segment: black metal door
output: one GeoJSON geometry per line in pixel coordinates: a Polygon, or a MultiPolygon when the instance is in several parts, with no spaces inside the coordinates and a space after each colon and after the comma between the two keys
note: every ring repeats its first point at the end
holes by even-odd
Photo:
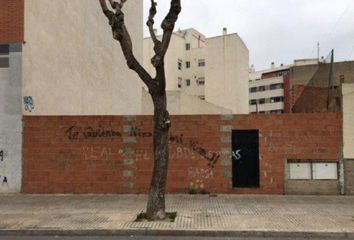
{"type": "Polygon", "coordinates": [[[233,182],[233,187],[238,188],[255,188],[260,186],[259,179],[259,130],[233,130],[232,135],[232,142],[233,182]]]}

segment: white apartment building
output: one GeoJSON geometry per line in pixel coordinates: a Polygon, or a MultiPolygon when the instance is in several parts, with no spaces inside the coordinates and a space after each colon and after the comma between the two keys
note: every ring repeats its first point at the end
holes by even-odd
{"type": "Polygon", "coordinates": [[[320,61],[317,59],[301,59],[293,61],[295,62],[289,65],[285,65],[281,64],[279,67],[275,67],[274,63],[271,64],[271,68],[266,70],[259,71],[255,71],[251,67],[249,75],[249,113],[254,114],[277,114],[284,113],[285,107],[286,96],[289,95],[290,87],[290,69],[293,67],[305,66],[310,65],[317,65],[320,61]]]}
{"type": "Polygon", "coordinates": [[[262,114],[271,113],[284,113],[284,76],[287,76],[289,73],[290,66],[282,66],[280,67],[271,69],[257,72],[252,71],[250,72],[249,91],[249,113],[255,114],[256,113],[262,114]]]}
{"type": "MultiPolygon", "coordinates": [[[[179,111],[174,111],[173,114],[215,114],[228,112],[236,114],[248,114],[248,74],[249,52],[246,46],[240,37],[236,34],[228,34],[225,28],[221,36],[208,38],[196,30],[192,28],[191,29],[179,30],[174,33],[166,57],[166,64],[165,62],[167,83],[166,89],[169,95],[173,96],[173,101],[168,99],[169,109],[182,109],[179,111]],[[175,104],[182,105],[187,101],[189,106],[176,107],[175,104]],[[190,96],[193,96],[195,100],[191,104],[190,96]],[[180,96],[181,99],[176,101],[176,96],[180,96]],[[201,112],[193,109],[205,109],[201,112]],[[212,107],[204,107],[210,103],[212,107]],[[177,94],[172,92],[180,92],[183,94],[177,94]],[[188,100],[182,98],[188,98],[188,100]]],[[[155,70],[151,63],[151,59],[154,55],[152,38],[144,38],[144,66],[150,74],[155,75],[155,70]]],[[[143,106],[143,114],[153,113],[151,107],[143,106]]]]}

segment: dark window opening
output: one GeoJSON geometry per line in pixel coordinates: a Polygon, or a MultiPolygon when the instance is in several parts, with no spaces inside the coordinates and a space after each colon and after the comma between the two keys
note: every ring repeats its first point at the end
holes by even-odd
{"type": "Polygon", "coordinates": [[[254,87],[250,88],[250,93],[258,92],[257,91],[257,87],[254,87]]]}
{"type": "Polygon", "coordinates": [[[202,60],[198,60],[198,65],[199,67],[203,67],[206,66],[206,63],[204,59],[200,59],[202,60]]]}
{"type": "Polygon", "coordinates": [[[251,101],[250,99],[250,105],[257,105],[257,100],[256,99],[252,99],[251,101]]]}
{"type": "Polygon", "coordinates": [[[186,45],[186,49],[188,52],[191,48],[191,45],[192,44],[188,43],[186,45]]]}
{"type": "Polygon", "coordinates": [[[271,98],[270,99],[270,103],[284,102],[282,101],[284,101],[284,97],[273,97],[271,98]]]}
{"type": "Polygon", "coordinates": [[[265,104],[266,103],[266,99],[262,98],[263,99],[259,99],[259,104],[265,104]]]}
{"type": "Polygon", "coordinates": [[[191,66],[191,64],[188,60],[186,63],[186,68],[190,68],[191,66]]]}
{"type": "Polygon", "coordinates": [[[0,55],[9,55],[10,48],[8,44],[0,44],[0,55]]]}
{"type": "Polygon", "coordinates": [[[192,80],[188,79],[186,81],[186,86],[190,86],[191,85],[191,81],[192,80]]]}
{"type": "Polygon", "coordinates": [[[283,89],[284,88],[284,84],[282,83],[278,83],[280,84],[274,84],[270,85],[270,90],[283,89]]]}
{"type": "Polygon", "coordinates": [[[261,92],[265,91],[266,89],[266,87],[264,86],[260,86],[259,88],[258,86],[258,91],[261,92]]]}
{"type": "Polygon", "coordinates": [[[182,61],[180,59],[178,62],[178,69],[181,70],[182,70],[182,61]]]}

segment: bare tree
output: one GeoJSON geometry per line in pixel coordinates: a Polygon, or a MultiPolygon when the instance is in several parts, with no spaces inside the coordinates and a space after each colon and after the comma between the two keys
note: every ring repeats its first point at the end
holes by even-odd
{"type": "Polygon", "coordinates": [[[115,0],[108,0],[110,4],[110,9],[108,6],[106,0],[100,0],[100,4],[105,15],[108,19],[113,33],[113,38],[120,42],[121,47],[129,68],[135,71],[148,88],[154,104],[154,129],[153,140],[154,162],[153,173],[148,200],[146,213],[149,220],[160,220],[166,218],[165,205],[165,193],[169,154],[168,149],[170,122],[170,117],[167,108],[166,85],[166,81],[164,64],[164,60],[178,16],[181,11],[181,0],[171,0],[171,5],[168,13],[161,24],[163,31],[163,35],[160,41],[154,33],[154,18],[157,12],[155,0],[151,0],[151,5],[149,13],[149,17],[147,23],[151,37],[154,43],[154,49],[155,55],[151,60],[152,65],[156,68],[156,76],[153,78],[141,65],[134,56],[131,38],[124,21],[123,7],[127,0],[113,1],[115,0]]]}

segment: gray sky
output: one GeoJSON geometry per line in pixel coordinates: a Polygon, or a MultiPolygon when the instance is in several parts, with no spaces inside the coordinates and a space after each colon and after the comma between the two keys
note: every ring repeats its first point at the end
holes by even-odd
{"type": "MultiPolygon", "coordinates": [[[[354,60],[354,0],[218,0],[214,1],[208,0],[182,0],[182,12],[175,29],[184,29],[192,27],[203,33],[208,37],[222,34],[222,27],[227,27],[229,33],[237,32],[245,42],[250,52],[250,64],[254,64],[257,70],[268,68],[271,62],[289,64],[295,59],[317,57],[317,42],[320,41],[321,47],[321,55],[326,57],[332,48],[335,48],[335,61],[354,60]]],[[[168,11],[170,0],[156,0],[158,4],[158,14],[155,27],[159,26],[162,19],[168,11]]],[[[150,0],[144,0],[145,20],[148,13],[150,0]]],[[[148,35],[147,28],[144,35],[148,35]]]]}

